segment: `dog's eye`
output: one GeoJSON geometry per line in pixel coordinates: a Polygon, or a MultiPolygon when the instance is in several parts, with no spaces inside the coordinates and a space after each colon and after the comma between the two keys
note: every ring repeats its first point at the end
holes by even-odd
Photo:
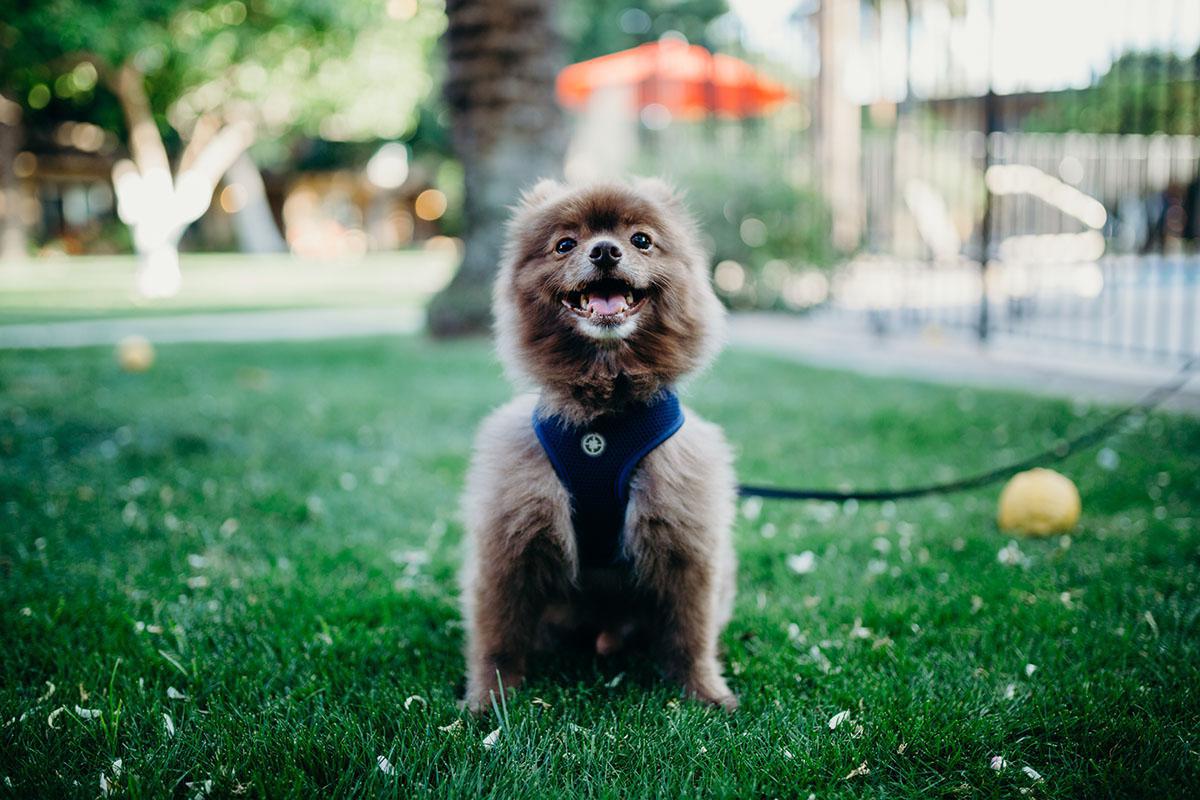
{"type": "Polygon", "coordinates": [[[637,249],[646,250],[651,246],[651,239],[646,233],[638,232],[633,234],[630,241],[637,249]]]}
{"type": "Polygon", "coordinates": [[[569,252],[575,248],[577,243],[574,239],[567,237],[558,241],[554,248],[557,253],[564,254],[569,252]]]}

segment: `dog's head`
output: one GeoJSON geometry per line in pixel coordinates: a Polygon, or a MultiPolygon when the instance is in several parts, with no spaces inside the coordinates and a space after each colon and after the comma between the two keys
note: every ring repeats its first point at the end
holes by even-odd
{"type": "Polygon", "coordinates": [[[510,371],[533,379],[566,412],[584,417],[617,409],[631,401],[645,399],[703,365],[716,349],[725,312],[712,290],[707,265],[696,227],[675,191],[659,180],[640,180],[630,184],[600,184],[575,188],[544,180],[524,196],[510,223],[507,246],[493,293],[499,350],[510,371]]]}

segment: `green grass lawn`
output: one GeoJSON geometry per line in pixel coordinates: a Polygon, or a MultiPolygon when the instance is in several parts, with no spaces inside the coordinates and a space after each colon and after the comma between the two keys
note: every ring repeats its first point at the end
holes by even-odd
{"type": "Polygon", "coordinates": [[[454,259],[439,251],[412,250],[373,254],[363,258],[322,261],[301,259],[288,255],[184,254],[180,260],[184,280],[179,294],[171,298],[150,300],[135,295],[136,258],[129,256],[61,257],[0,264],[0,325],[114,317],[149,316],[196,312],[288,308],[421,305],[449,279],[454,259]]]}
{"type": "MultiPolygon", "coordinates": [[[[467,718],[458,709],[462,639],[454,580],[462,534],[454,509],[475,425],[508,391],[485,345],[375,339],[312,344],[161,347],[158,366],[144,376],[120,373],[109,349],[0,353],[0,793],[23,797],[97,797],[103,777],[113,792],[134,797],[383,795],[653,797],[1183,797],[1200,788],[1200,421],[1156,413],[1060,467],[1081,486],[1085,517],[1073,537],[1020,541],[1011,565],[997,559],[1009,539],[994,528],[996,489],[893,505],[745,504],[739,517],[740,594],[733,622],[723,638],[732,685],[744,704],[732,717],[682,700],[642,660],[549,659],[507,706],[507,720],[467,718]],[[814,571],[797,575],[786,557],[812,550],[814,571]],[[849,719],[832,731],[827,721],[846,710],[849,719]]],[[[688,390],[688,402],[729,430],[744,481],[805,485],[897,485],[957,474],[1026,454],[1097,419],[1104,410],[1030,397],[857,377],[734,352],[688,390]]]]}

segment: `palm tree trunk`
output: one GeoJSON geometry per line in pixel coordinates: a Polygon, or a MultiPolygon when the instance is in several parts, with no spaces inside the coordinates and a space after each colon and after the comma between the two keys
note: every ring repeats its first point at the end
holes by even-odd
{"type": "Polygon", "coordinates": [[[541,178],[560,174],[565,150],[565,125],[554,95],[554,80],[563,63],[562,39],[557,27],[555,0],[446,0],[448,26],[443,38],[448,63],[444,94],[450,112],[454,148],[465,169],[465,249],[463,261],[453,280],[429,305],[429,330],[437,337],[481,333],[489,328],[491,284],[500,259],[508,210],[522,190],[541,178]]]}

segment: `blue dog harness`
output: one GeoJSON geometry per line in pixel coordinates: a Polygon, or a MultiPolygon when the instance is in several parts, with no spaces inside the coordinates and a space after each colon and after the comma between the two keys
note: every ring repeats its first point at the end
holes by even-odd
{"type": "Polygon", "coordinates": [[[533,413],[533,428],[555,471],[570,497],[573,525],[581,567],[608,566],[624,562],[623,532],[631,479],[635,469],[644,457],[680,429],[685,421],[681,405],[674,391],[664,390],[647,403],[631,406],[622,413],[600,417],[583,426],[572,425],[557,415],[543,416],[539,407],[533,413]]]}

